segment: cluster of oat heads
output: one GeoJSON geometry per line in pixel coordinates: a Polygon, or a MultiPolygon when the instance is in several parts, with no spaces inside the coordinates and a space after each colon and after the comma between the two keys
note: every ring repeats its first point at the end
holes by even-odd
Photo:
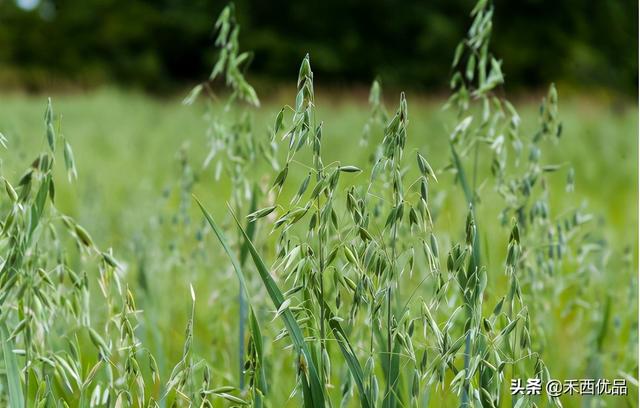
{"type": "MultiPolygon", "coordinates": [[[[0,205],[2,219],[0,241],[2,252],[0,274],[0,339],[2,346],[3,387],[0,396],[1,404],[15,408],[27,406],[84,407],[93,406],[138,407],[183,406],[212,406],[212,401],[219,400],[241,405],[249,404],[239,397],[237,386],[215,384],[209,366],[201,359],[192,355],[194,307],[191,313],[186,333],[183,356],[164,380],[156,358],[140,339],[142,311],[137,308],[133,293],[124,281],[126,266],[115,259],[111,250],[101,250],[86,229],[56,208],[54,175],[57,160],[56,147],[63,143],[63,158],[69,178],[76,178],[76,168],[71,147],[60,131],[60,119],[56,120],[50,100],[45,111],[44,136],[49,149],[38,156],[16,182],[2,176],[6,194],[0,205]]],[[[249,348],[253,356],[259,356],[261,336],[249,348]]],[[[256,319],[251,319],[252,334],[260,331],[256,319]]],[[[195,306],[195,293],[191,290],[192,301],[195,306]]]]}
{"type": "MultiPolygon", "coordinates": [[[[475,227],[472,212],[468,216],[466,244],[453,246],[448,256],[446,272],[440,268],[438,242],[432,231],[432,221],[428,205],[428,184],[438,178],[423,154],[415,154],[420,177],[410,184],[404,180],[405,165],[403,154],[407,138],[408,109],[405,97],[401,95],[398,109],[384,128],[380,150],[369,177],[353,183],[362,171],[356,167],[335,162],[325,165],[322,154],[322,124],[316,118],[312,71],[308,55],[301,64],[295,108],[285,107],[276,117],[273,137],[280,137],[287,145],[286,158],[271,187],[277,192],[277,204],[257,210],[248,216],[250,222],[259,222],[274,213],[273,232],[280,231],[273,268],[289,289],[281,289],[270,274],[263,259],[249,240],[252,257],[276,309],[276,316],[282,318],[285,326],[277,340],[290,339],[298,366],[298,383],[305,406],[323,406],[334,397],[336,378],[342,379],[341,398],[345,404],[355,397],[362,406],[397,406],[405,401],[415,405],[428,400],[432,383],[445,384],[447,370],[455,373],[451,388],[456,392],[467,392],[471,378],[481,370],[485,379],[483,391],[492,405],[501,391],[501,372],[507,364],[515,364],[515,360],[498,361],[494,366],[486,360],[493,349],[485,346],[485,358],[474,358],[469,368],[456,368],[457,357],[466,337],[478,344],[475,333],[481,320],[479,303],[486,283],[483,269],[475,268],[478,259],[474,257],[475,227]],[[434,318],[452,280],[460,286],[468,316],[464,331],[456,334],[459,307],[442,326],[434,318]],[[411,293],[419,290],[410,282],[414,274],[428,280],[436,295],[429,305],[411,293]],[[281,198],[290,173],[297,167],[309,172],[293,196],[281,198]],[[297,159],[297,153],[306,147],[311,150],[311,164],[297,159]],[[415,263],[416,249],[425,251],[427,269],[415,263]],[[424,329],[422,339],[416,334],[416,327],[421,321],[424,329]],[[485,363],[496,371],[493,375],[485,373],[485,363]],[[291,111],[291,121],[285,119],[285,111],[291,111]],[[340,184],[343,172],[350,178],[340,184]],[[435,356],[428,352],[432,347],[439,351],[435,356]]],[[[510,335],[519,316],[494,335],[492,341],[510,335]]],[[[227,249],[226,238],[209,214],[203,209],[217,236],[227,249]]],[[[486,397],[475,391],[475,402],[486,397]]],[[[484,318],[485,327],[492,327],[492,321],[484,318]]]]}
{"type": "Polygon", "coordinates": [[[243,71],[250,61],[252,57],[251,52],[240,52],[238,39],[240,27],[237,23],[235,17],[235,8],[233,2],[225,7],[216,21],[215,26],[217,33],[215,44],[220,50],[217,61],[207,81],[197,85],[185,99],[184,102],[188,104],[192,103],[204,89],[208,93],[212,94],[211,82],[215,80],[220,76],[223,76],[227,86],[231,87],[233,91],[231,100],[238,98],[242,99],[255,106],[259,106],[260,102],[254,89],[247,81],[244,76],[243,71]]]}
{"type": "MultiPolygon", "coordinates": [[[[453,63],[454,73],[450,84],[453,92],[447,106],[455,106],[460,120],[450,135],[451,166],[470,206],[467,220],[466,239],[470,258],[464,274],[458,273],[458,282],[462,290],[467,319],[468,330],[466,334],[464,356],[464,372],[461,376],[462,405],[473,404],[474,400],[484,406],[500,405],[506,363],[512,365],[512,376],[549,380],[549,373],[539,356],[531,347],[531,321],[528,306],[523,300],[520,277],[517,271],[522,261],[520,255],[528,249],[521,243],[520,230],[525,226],[521,218],[515,216],[508,244],[506,267],[509,284],[508,293],[500,299],[491,317],[482,317],[483,294],[487,285],[487,273],[482,264],[480,237],[477,224],[475,207],[482,204],[478,180],[482,173],[478,163],[486,162],[485,154],[491,154],[491,172],[508,205],[514,204],[504,192],[505,180],[513,169],[507,169],[509,144],[515,158],[515,168],[519,163],[519,157],[524,147],[519,132],[520,119],[515,109],[507,100],[498,96],[496,90],[504,81],[500,63],[489,51],[493,9],[487,1],[480,1],[472,12],[473,22],[466,38],[457,47],[453,63]],[[468,156],[473,166],[470,173],[464,166],[468,156]]],[[[514,207],[508,207],[502,214],[505,226],[514,207]]],[[[524,396],[518,403],[531,404],[533,399],[524,396]]],[[[522,211],[523,205],[516,205],[516,211],[522,211]]]]}
{"type": "MultiPolygon", "coordinates": [[[[550,304],[562,304],[558,290],[576,290],[581,297],[590,281],[585,270],[589,269],[597,278],[606,267],[603,261],[603,250],[588,225],[592,217],[581,208],[571,208],[555,214],[551,206],[549,184],[555,174],[565,172],[567,193],[574,190],[575,171],[565,163],[559,164],[544,162],[544,144],[556,144],[562,136],[562,124],[559,119],[557,90],[553,84],[541,105],[539,129],[531,136],[522,135],[519,115],[513,106],[500,95],[499,87],[504,79],[500,69],[500,63],[489,51],[492,9],[489,3],[480,1],[472,12],[473,22],[466,39],[461,42],[455,53],[451,86],[453,93],[447,105],[456,108],[459,120],[451,132],[450,140],[452,159],[449,168],[453,170],[471,208],[470,215],[474,215],[474,207],[483,205],[481,187],[487,180],[481,180],[489,173],[497,193],[504,199],[504,207],[499,216],[502,225],[511,228],[505,265],[509,289],[495,310],[506,309],[504,315],[495,315],[506,324],[503,332],[510,328],[502,353],[514,361],[531,361],[513,367],[512,378],[539,378],[547,382],[549,373],[537,352],[547,348],[546,332],[550,327],[548,316],[550,304]],[[492,165],[487,173],[479,163],[488,163],[492,165]],[[575,275],[583,276],[583,280],[575,281],[575,275]],[[465,166],[465,157],[472,167],[465,166]]],[[[492,362],[484,356],[487,349],[471,330],[465,350],[465,369],[473,368],[473,357],[480,355],[484,362],[492,362]]],[[[491,377],[481,374],[477,385],[466,383],[462,403],[467,401],[479,385],[481,397],[488,396],[483,390],[496,389],[484,381],[491,377]]],[[[471,250],[480,259],[479,235],[476,226],[475,242],[471,250]]],[[[533,404],[536,398],[520,397],[517,404],[533,404]]],[[[495,326],[495,320],[484,320],[486,330],[495,326]]],[[[599,304],[592,298],[590,308],[599,304]]],[[[494,371],[487,367],[484,371],[493,375],[494,371]]],[[[500,367],[500,358],[492,364],[500,367]]],[[[474,310],[481,310],[479,303],[474,310]]],[[[592,370],[588,375],[596,376],[592,370]]]]}
{"type": "MultiPolygon", "coordinates": [[[[504,81],[500,62],[488,52],[493,10],[487,1],[480,1],[472,12],[473,22],[466,39],[456,48],[451,85],[453,93],[447,106],[455,106],[460,118],[450,135],[452,164],[443,170],[453,170],[470,208],[462,226],[464,240],[441,254],[428,202],[430,184],[437,181],[436,173],[422,153],[416,152],[419,179],[408,182],[404,179],[409,163],[404,160],[409,114],[404,94],[395,114],[389,119],[381,102],[379,81],[373,83],[370,100],[373,112],[363,131],[362,144],[372,143],[376,125],[383,130],[371,162],[370,177],[364,179],[365,170],[333,161],[322,154],[323,126],[316,113],[312,70],[309,55],[303,60],[299,71],[295,106],[286,106],[277,114],[272,136],[285,143],[286,156],[272,184],[276,200],[248,215],[249,223],[271,221],[273,233],[279,233],[271,272],[281,277],[277,283],[268,272],[265,254],[251,253],[284,327],[276,341],[290,340],[298,370],[298,384],[291,395],[301,392],[305,406],[323,406],[339,392],[343,405],[354,399],[362,406],[428,405],[434,391],[446,389],[459,395],[461,406],[498,406],[504,403],[509,378],[551,378],[547,368],[533,346],[533,328],[530,307],[537,311],[540,305],[528,285],[532,276],[554,267],[538,249],[542,229],[552,235],[542,237],[549,258],[560,260],[568,245],[564,234],[586,220],[574,215],[568,222],[550,221],[548,195],[541,178],[564,167],[540,163],[540,142],[562,134],[557,112],[557,95],[553,85],[541,111],[541,130],[531,138],[522,138],[519,128],[520,118],[511,104],[495,92],[504,81]],[[476,209],[482,202],[478,179],[483,173],[479,168],[479,155],[491,154],[491,173],[506,204],[502,216],[510,230],[505,267],[509,288],[503,296],[491,294],[494,304],[486,315],[488,272],[483,265],[476,209]],[[297,188],[285,188],[292,172],[307,174],[297,188]],[[309,148],[310,164],[298,159],[298,152],[309,148]],[[521,165],[522,151],[529,151],[529,165],[521,165]],[[291,197],[280,197],[288,191],[296,191],[291,197]],[[541,182],[542,193],[533,190],[541,182]],[[422,337],[415,327],[422,324],[422,337]]],[[[541,402],[540,397],[528,396],[512,398],[519,407],[541,402]]],[[[576,175],[569,169],[567,177],[569,191],[576,175]]],[[[207,213],[223,244],[224,235],[207,213]]],[[[538,333],[537,345],[544,344],[544,332],[538,333]]],[[[550,403],[560,405],[558,399],[549,399],[550,403]]]]}
{"type": "Polygon", "coordinates": [[[103,251],[98,248],[87,231],[73,219],[59,212],[55,205],[54,175],[57,145],[64,144],[63,158],[70,178],[77,176],[71,146],[56,128],[52,105],[50,100],[45,113],[45,136],[49,149],[36,158],[15,185],[3,177],[7,199],[2,202],[3,223],[0,240],[3,250],[2,267],[0,271],[0,313],[3,321],[0,329],[7,389],[3,394],[4,403],[11,407],[119,404],[136,401],[141,406],[147,402],[145,381],[139,368],[141,364],[154,366],[153,359],[140,344],[134,333],[137,311],[130,291],[121,282],[121,267],[110,251],[103,251]],[[90,281],[94,281],[102,294],[104,306],[97,314],[91,312],[90,281]]]}

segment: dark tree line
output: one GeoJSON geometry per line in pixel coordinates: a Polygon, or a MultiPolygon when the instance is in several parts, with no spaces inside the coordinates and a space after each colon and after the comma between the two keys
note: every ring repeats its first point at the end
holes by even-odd
{"type": "MultiPolygon", "coordinates": [[[[199,79],[208,74],[213,59],[213,21],[226,2],[219,0],[33,0],[35,9],[24,9],[25,1],[0,0],[0,81],[13,81],[36,87],[51,77],[91,84],[112,81],[159,91],[199,79]]],[[[289,79],[306,52],[311,53],[314,70],[323,82],[367,83],[377,75],[387,84],[438,89],[446,87],[454,48],[468,26],[473,0],[326,0],[320,1],[236,0],[238,18],[242,26],[241,47],[256,51],[250,72],[268,79],[289,79]]],[[[570,82],[576,86],[610,87],[629,94],[636,92],[638,77],[638,3],[631,0],[592,1],[588,0],[495,0],[493,50],[506,61],[503,67],[510,86],[536,87],[553,80],[570,82]]]]}

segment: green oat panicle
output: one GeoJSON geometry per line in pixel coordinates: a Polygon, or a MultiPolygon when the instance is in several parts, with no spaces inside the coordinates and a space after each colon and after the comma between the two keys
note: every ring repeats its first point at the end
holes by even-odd
{"type": "Polygon", "coordinates": [[[233,92],[229,102],[233,101],[235,98],[239,98],[256,107],[260,106],[260,102],[254,89],[247,81],[244,76],[243,71],[250,62],[253,55],[249,52],[240,52],[238,39],[240,27],[237,22],[235,16],[235,7],[233,3],[229,3],[220,14],[215,24],[215,28],[218,34],[215,42],[215,46],[220,48],[219,54],[215,65],[207,81],[201,83],[195,86],[183,102],[185,104],[192,104],[203,91],[213,95],[211,84],[220,76],[224,77],[226,85],[230,87],[233,92]]]}

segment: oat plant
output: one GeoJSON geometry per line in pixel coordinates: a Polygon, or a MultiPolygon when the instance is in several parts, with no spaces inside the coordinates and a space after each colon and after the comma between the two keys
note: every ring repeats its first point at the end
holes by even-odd
{"type": "MultiPolygon", "coordinates": [[[[540,164],[540,142],[562,134],[557,112],[557,94],[553,86],[541,109],[541,130],[532,137],[522,137],[519,117],[514,107],[499,93],[504,80],[500,63],[489,51],[493,8],[488,1],[480,1],[472,12],[473,25],[455,52],[451,85],[453,92],[447,106],[456,111],[459,119],[450,133],[451,164],[436,173],[426,158],[429,152],[411,152],[415,159],[408,161],[405,152],[409,130],[408,104],[403,93],[394,116],[388,117],[382,104],[379,81],[374,82],[371,94],[372,114],[363,131],[362,145],[375,144],[368,170],[331,160],[323,151],[323,122],[318,117],[310,59],[307,54],[299,69],[295,104],[279,110],[271,134],[286,147],[279,171],[272,184],[273,203],[248,215],[249,223],[270,223],[275,240],[273,250],[260,254],[237,217],[236,224],[249,245],[251,256],[284,327],[276,339],[292,348],[292,364],[296,364],[297,382],[290,397],[300,393],[304,406],[348,405],[357,400],[360,406],[427,406],[441,393],[458,395],[460,406],[523,406],[560,404],[559,399],[530,396],[507,396],[509,378],[551,378],[539,350],[545,343],[540,304],[532,282],[540,274],[557,265],[567,247],[566,239],[583,220],[572,211],[552,221],[548,216],[549,198],[543,177],[566,170],[569,191],[575,175],[568,165],[540,164]],[[482,207],[482,189],[493,179],[496,193],[504,198],[505,251],[504,274],[491,277],[482,255],[482,224],[477,209],[482,207]],[[461,234],[444,253],[439,247],[449,239],[438,237],[429,204],[429,194],[450,171],[462,189],[468,211],[465,219],[459,220],[461,234]],[[528,163],[523,164],[522,151],[529,151],[528,163]],[[501,293],[502,275],[507,281],[506,291],[501,293]],[[292,179],[300,183],[289,187],[292,179]]],[[[226,236],[207,211],[201,208],[224,246],[226,236]]]]}

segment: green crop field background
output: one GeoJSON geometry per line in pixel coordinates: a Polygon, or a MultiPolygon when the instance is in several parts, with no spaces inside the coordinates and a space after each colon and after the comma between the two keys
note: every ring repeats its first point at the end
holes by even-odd
{"type": "MultiPolygon", "coordinates": [[[[79,179],[70,185],[61,171],[58,178],[57,206],[89,229],[96,244],[103,248],[111,247],[124,266],[125,278],[134,289],[142,312],[140,334],[156,353],[164,378],[181,356],[189,310],[189,284],[195,286],[197,297],[193,346],[197,355],[212,362],[217,382],[235,384],[237,337],[237,282],[213,235],[207,232],[200,242],[196,236],[203,219],[193,200],[184,201],[186,222],[180,218],[181,187],[192,175],[186,175],[182,161],[185,157],[198,180],[194,191],[221,220],[229,220],[224,204],[230,195],[230,184],[224,175],[216,181],[213,168],[201,169],[207,150],[205,105],[183,106],[179,98],[155,99],[139,94],[108,89],[84,93],[53,95],[55,110],[61,115],[62,131],[74,148],[79,179]],[[198,248],[207,253],[207,261],[195,260],[198,248]]],[[[563,177],[551,187],[552,212],[583,205],[593,216],[593,230],[606,241],[603,253],[610,261],[595,293],[577,294],[574,289],[549,286],[544,290],[557,291],[559,302],[545,304],[544,319],[548,324],[543,354],[554,379],[585,378],[593,355],[592,346],[601,321],[606,295],[611,297],[611,314],[605,331],[602,376],[606,378],[635,377],[637,344],[637,149],[638,107],[632,103],[610,103],[605,99],[579,95],[564,96],[560,88],[560,115],[565,127],[562,138],[546,151],[548,162],[569,164],[576,169],[575,191],[567,194],[563,177]]],[[[358,147],[363,127],[370,113],[365,96],[318,92],[318,115],[327,120],[324,132],[325,156],[364,168],[373,147],[358,147]]],[[[16,181],[29,161],[46,146],[41,120],[46,101],[40,96],[3,94],[0,125],[11,154],[2,156],[2,167],[6,177],[16,181]]],[[[446,166],[448,158],[448,135],[454,115],[441,109],[445,100],[409,93],[410,122],[407,151],[418,148],[428,156],[434,169],[446,166]]],[[[482,189],[483,198],[478,205],[486,250],[489,279],[500,286],[506,285],[503,268],[508,229],[499,225],[497,208],[500,200],[489,184],[482,189]]],[[[264,292],[256,286],[261,298],[257,302],[265,323],[267,352],[277,357],[270,366],[274,405],[297,406],[297,399],[287,399],[295,382],[291,359],[282,355],[282,343],[270,343],[275,331],[268,324],[273,307],[267,303],[264,292]]],[[[454,176],[444,173],[432,187],[433,200],[440,210],[434,221],[437,229],[453,241],[462,234],[458,220],[467,212],[460,192],[453,186],[454,176]]],[[[277,96],[266,100],[250,119],[257,137],[266,137],[280,106],[293,98],[293,93],[284,88],[277,96]]],[[[531,95],[519,102],[524,132],[534,133],[540,96],[531,95]]],[[[250,177],[260,182],[260,172],[269,169],[263,162],[250,177]]],[[[566,406],[579,406],[579,400],[566,397],[566,406]]],[[[101,310],[101,298],[96,296],[93,310],[101,310]]],[[[637,385],[629,383],[631,395],[637,394],[637,385]]],[[[614,401],[607,406],[626,406],[614,401]]],[[[479,163],[486,170],[490,163],[479,163]]],[[[572,279],[584,279],[576,274],[572,279]]]]}
{"type": "MultiPolygon", "coordinates": [[[[205,110],[203,106],[183,106],[180,97],[157,99],[141,94],[109,89],[85,93],[52,95],[57,110],[62,116],[63,131],[75,148],[79,177],[77,185],[62,184],[61,207],[87,223],[106,240],[102,244],[124,246],[134,232],[142,229],[147,220],[139,218],[140,212],[157,208],[164,192],[176,188],[180,172],[179,156],[182,148],[196,165],[204,161],[207,151],[205,110]],[[131,205],[131,211],[122,211],[131,205]]],[[[560,88],[560,114],[564,125],[564,137],[548,153],[551,162],[571,163],[578,175],[575,197],[567,198],[562,184],[552,196],[559,206],[582,198],[592,211],[607,220],[606,238],[617,245],[635,248],[637,217],[635,209],[637,196],[637,105],[631,101],[612,101],[608,98],[573,93],[565,99],[560,88]]],[[[10,93],[2,96],[1,126],[13,154],[3,159],[5,170],[18,177],[29,159],[43,149],[45,144],[40,118],[46,104],[46,97],[10,93]]],[[[318,98],[320,116],[327,119],[327,148],[330,156],[343,161],[365,163],[372,149],[343,148],[357,145],[369,113],[366,94],[354,95],[320,91],[318,98]]],[[[445,166],[448,152],[447,139],[453,115],[442,108],[445,100],[422,94],[414,95],[408,93],[412,113],[409,142],[411,146],[424,148],[436,166],[445,166]]],[[[266,138],[280,107],[293,99],[293,90],[283,89],[276,98],[269,98],[261,109],[254,109],[252,123],[257,135],[266,138]]],[[[537,113],[543,94],[526,96],[519,105],[525,128],[532,134],[537,124],[537,113]]],[[[229,187],[224,181],[216,182],[210,171],[203,174],[211,190],[221,189],[227,196],[229,187]]]]}

